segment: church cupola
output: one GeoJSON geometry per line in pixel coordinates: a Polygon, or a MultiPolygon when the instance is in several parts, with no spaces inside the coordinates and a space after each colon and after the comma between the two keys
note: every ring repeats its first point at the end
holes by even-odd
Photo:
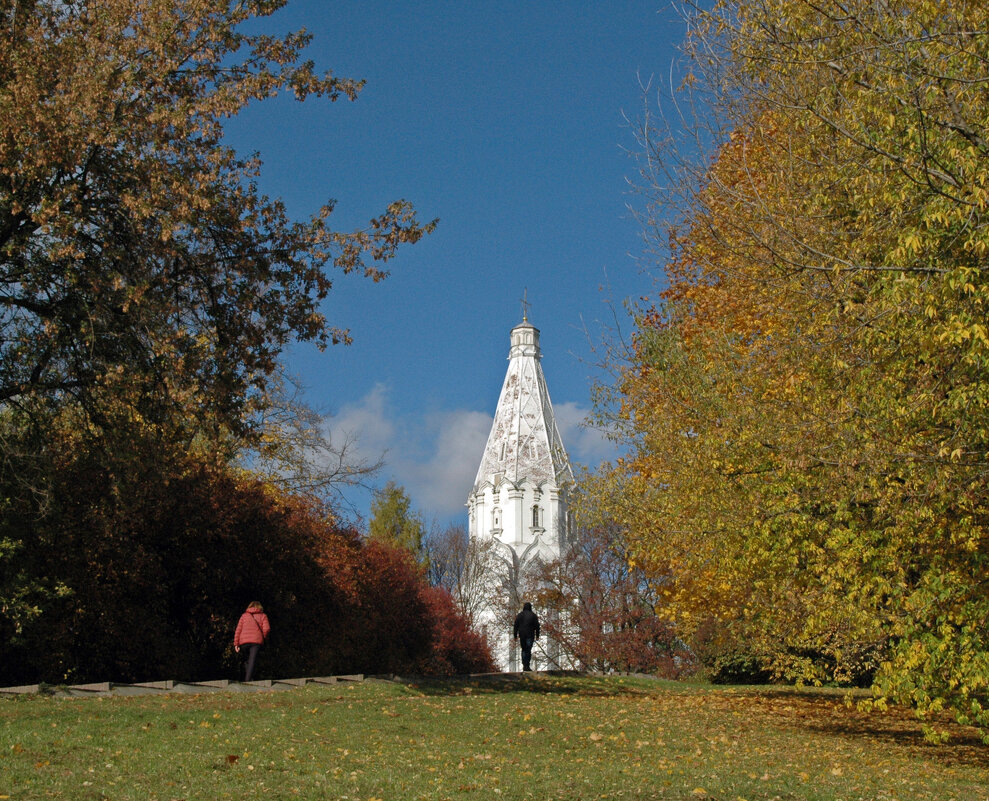
{"type": "Polygon", "coordinates": [[[511,345],[509,358],[522,357],[531,357],[538,360],[542,359],[539,344],[539,330],[527,322],[523,321],[510,332],[511,345]]]}

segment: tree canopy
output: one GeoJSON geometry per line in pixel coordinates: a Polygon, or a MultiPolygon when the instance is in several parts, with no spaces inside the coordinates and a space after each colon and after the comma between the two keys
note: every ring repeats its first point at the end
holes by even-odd
{"type": "Polygon", "coordinates": [[[657,252],[673,248],[665,263],[670,288],[640,310],[631,355],[600,411],[631,452],[603,481],[615,516],[627,529],[631,559],[647,567],[661,593],[664,611],[688,631],[717,621],[776,675],[802,680],[870,681],[878,698],[910,702],[926,713],[950,707],[959,719],[989,728],[989,550],[987,482],[989,475],[989,339],[986,334],[989,171],[989,13],[983,4],[929,0],[809,3],[804,0],[725,1],[695,13],[678,108],[697,108],[697,139],[678,149],[675,130],[648,119],[643,135],[646,220],[657,252]]]}
{"type": "Polygon", "coordinates": [[[150,423],[179,407],[185,420],[249,430],[252,397],[263,388],[285,344],[293,338],[324,344],[349,340],[347,332],[328,323],[318,306],[331,287],[330,267],[379,279],[386,275],[383,265],[402,243],[415,242],[436,224],[419,224],[412,206],[400,199],[372,218],[364,230],[340,232],[329,226],[332,200],[304,222],[290,220],[282,203],[264,196],[256,186],[260,160],[241,157],[222,143],[223,122],[248,104],[288,90],[298,98],[355,99],[364,82],[319,72],[302,56],[310,38],[304,31],[280,36],[244,33],[245,22],[274,13],[286,0],[0,0],[0,334],[0,405],[77,404],[95,420],[107,405],[121,406],[150,423]]]}
{"type": "MultiPolygon", "coordinates": [[[[346,442],[330,442],[320,421],[286,389],[280,357],[293,339],[325,345],[349,341],[349,333],[326,319],[320,307],[336,275],[353,273],[381,281],[396,250],[434,230],[402,199],[387,205],[358,230],[340,231],[331,226],[332,199],[301,222],[259,190],[260,158],[240,155],[223,143],[223,124],[247,105],[286,92],[302,99],[355,100],[364,82],[318,71],[304,56],[311,37],[303,31],[277,36],[253,32],[287,0],[0,0],[0,639],[21,656],[6,674],[57,680],[105,668],[108,675],[143,675],[157,656],[145,637],[147,617],[189,645],[173,665],[179,673],[215,668],[226,641],[226,619],[251,588],[220,598],[216,586],[232,586],[250,572],[254,588],[289,587],[278,603],[300,622],[329,618],[346,594],[359,607],[372,594],[394,621],[407,614],[456,617],[451,604],[425,587],[400,554],[383,547],[366,548],[314,497],[362,480],[376,465],[352,463],[346,442]],[[265,482],[232,467],[234,457],[245,453],[265,482]],[[353,585],[335,584],[345,564],[353,585]],[[249,532],[229,528],[237,516],[249,532]]],[[[411,666],[418,646],[383,638],[338,654],[346,664],[411,666]]],[[[306,636],[301,627],[285,662],[305,665],[306,636]]],[[[438,649],[450,665],[461,658],[447,640],[438,649]]],[[[351,609],[344,624],[353,630],[359,613],[351,609]]],[[[325,666],[338,657],[312,652],[325,666]]]]}
{"type": "Polygon", "coordinates": [[[428,565],[428,552],[426,546],[426,529],[419,513],[412,508],[411,499],[403,488],[390,480],[383,489],[375,493],[371,506],[371,518],[369,522],[368,533],[370,539],[404,550],[412,556],[416,562],[424,566],[428,565]]]}

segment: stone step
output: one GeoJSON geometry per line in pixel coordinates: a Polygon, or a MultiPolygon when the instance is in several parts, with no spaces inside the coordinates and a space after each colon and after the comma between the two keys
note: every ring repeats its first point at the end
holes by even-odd
{"type": "MultiPolygon", "coordinates": [[[[0,687],[0,696],[44,694],[56,697],[96,697],[112,695],[145,695],[170,693],[243,692],[280,691],[301,688],[308,684],[329,685],[352,682],[382,681],[412,682],[432,679],[431,677],[384,674],[371,675],[359,674],[259,680],[250,682],[238,682],[225,679],[193,682],[186,682],[169,680],[129,683],[102,682],[55,687],[40,684],[0,687]]],[[[461,675],[452,678],[456,680],[487,681],[516,681],[524,676],[520,673],[503,673],[496,673],[461,675]]],[[[584,674],[575,670],[532,671],[554,676],[578,676],[584,674]]]]}
{"type": "Polygon", "coordinates": [[[170,680],[165,681],[145,682],[129,684],[112,684],[112,690],[114,695],[133,696],[163,694],[169,693],[174,691],[174,682],[170,680]]]}

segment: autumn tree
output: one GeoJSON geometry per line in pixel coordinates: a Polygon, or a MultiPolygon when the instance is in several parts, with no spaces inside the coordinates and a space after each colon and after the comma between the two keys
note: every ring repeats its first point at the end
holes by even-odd
{"type": "Polygon", "coordinates": [[[417,563],[424,567],[428,565],[428,554],[425,540],[426,530],[420,514],[412,508],[411,499],[402,487],[390,480],[384,488],[375,493],[371,506],[371,517],[369,522],[368,535],[370,540],[384,543],[408,552],[417,563]]]}
{"type": "Polygon", "coordinates": [[[444,588],[454,599],[471,626],[477,626],[480,622],[482,611],[490,605],[491,599],[502,590],[501,572],[504,565],[498,551],[498,545],[493,538],[471,538],[463,525],[453,525],[436,532],[431,532],[427,542],[430,580],[433,584],[444,588]]]}
{"type": "Polygon", "coordinates": [[[672,623],[660,615],[656,584],[648,572],[629,558],[625,533],[611,516],[611,510],[597,502],[605,495],[597,485],[602,477],[584,471],[570,500],[575,526],[558,559],[539,565],[529,577],[528,596],[540,610],[544,632],[559,652],[555,662],[590,670],[653,673],[672,678],[690,672],[694,665],[689,649],[677,636],[672,623]]]}
{"type": "Polygon", "coordinates": [[[261,165],[257,157],[243,158],[222,144],[223,122],[251,102],[289,91],[298,98],[355,99],[364,82],[318,72],[302,55],[311,38],[303,32],[277,36],[247,32],[248,23],[276,12],[286,0],[243,3],[140,0],[3,0],[0,4],[0,378],[0,405],[76,404],[95,425],[111,425],[123,413],[152,424],[168,417],[190,437],[223,428],[245,432],[255,428],[253,401],[263,390],[285,344],[293,339],[326,343],[348,341],[348,333],[329,324],[318,306],[332,286],[331,269],[382,279],[385,263],[402,243],[415,242],[435,225],[419,223],[409,203],[396,200],[359,231],[341,232],[330,227],[331,201],[304,222],[290,220],[282,203],[262,195],[255,182],[261,165]]]}
{"type": "MultiPolygon", "coordinates": [[[[267,474],[286,478],[284,456],[308,450],[316,428],[293,404],[279,406],[279,356],[293,338],[324,345],[350,338],[323,317],[319,304],[331,288],[333,271],[383,279],[387,262],[401,244],[418,241],[435,223],[420,225],[410,204],[396,200],[359,231],[337,231],[330,226],[331,201],[305,221],[290,220],[282,203],[260,194],[258,157],[244,158],[222,144],[223,123],[249,103],[289,91],[299,98],[356,99],[363,82],[316,72],[303,55],[311,37],[302,32],[275,37],[246,30],[284,5],[282,0],[249,3],[131,0],[0,0],[0,410],[1,481],[13,495],[6,501],[32,505],[37,515],[47,514],[54,502],[47,455],[55,443],[76,442],[112,477],[106,490],[119,495],[128,474],[158,468],[163,482],[176,455],[190,451],[217,465],[247,450],[283,461],[267,474]]],[[[21,619],[36,615],[59,586],[28,579],[12,568],[3,575],[4,611],[17,609],[21,619]]],[[[341,457],[335,470],[319,468],[294,457],[295,477],[311,490],[361,478],[363,467],[341,457]]],[[[13,527],[0,547],[0,567],[12,565],[26,548],[13,527]]],[[[327,443],[316,444],[328,457],[344,455],[346,443],[327,443]]]]}
{"type": "Polygon", "coordinates": [[[677,638],[672,623],[657,614],[655,591],[643,570],[631,566],[623,549],[621,534],[612,527],[578,528],[575,538],[559,559],[542,566],[532,596],[543,617],[545,634],[563,651],[558,661],[590,670],[647,673],[675,678],[691,671],[694,666],[689,648],[677,638]]]}
{"type": "Polygon", "coordinates": [[[259,435],[234,439],[235,463],[251,474],[284,491],[317,497],[340,511],[349,506],[346,490],[357,487],[370,490],[370,482],[384,464],[382,459],[372,460],[358,454],[356,434],[346,432],[336,437],[331,432],[328,419],[305,401],[300,384],[279,369],[268,378],[266,392],[255,399],[259,435]]]}
{"type": "MultiPolygon", "coordinates": [[[[103,453],[89,451],[76,432],[68,431],[65,438],[30,460],[37,471],[45,460],[50,486],[45,515],[27,498],[13,498],[0,519],[0,543],[16,538],[25,547],[0,554],[0,579],[19,576],[20,596],[0,594],[0,646],[5,656],[0,665],[0,684],[217,678],[236,675],[231,628],[249,600],[261,599],[276,629],[264,664],[268,676],[283,677],[362,672],[456,673],[490,669],[490,658],[483,640],[472,633],[452,598],[431,588],[403,551],[381,543],[368,543],[315,497],[290,494],[241,472],[175,452],[166,465],[140,460],[121,475],[108,468],[103,453]]],[[[14,472],[6,472],[0,487],[5,497],[14,472]]]]}
{"type": "Polygon", "coordinates": [[[778,676],[806,680],[871,681],[879,703],[891,699],[914,704],[924,714],[950,707],[959,719],[989,728],[989,647],[983,622],[989,614],[984,575],[989,555],[986,499],[989,417],[986,257],[989,235],[985,214],[989,154],[986,97],[989,12],[977,4],[916,1],[812,4],[801,0],[763,0],[753,3],[722,2],[694,13],[678,110],[696,109],[695,141],[677,143],[678,131],[651,116],[643,133],[646,222],[663,257],[670,287],[652,306],[640,309],[631,356],[601,411],[631,451],[605,478],[605,493],[628,534],[630,557],[654,576],[662,610],[682,627],[698,629],[714,619],[778,676]]]}

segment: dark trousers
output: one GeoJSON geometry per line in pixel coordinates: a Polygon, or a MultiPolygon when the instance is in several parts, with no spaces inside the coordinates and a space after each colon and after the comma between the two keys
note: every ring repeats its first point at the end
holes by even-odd
{"type": "Polygon", "coordinates": [[[531,654],[534,643],[534,637],[520,637],[521,653],[523,671],[530,671],[531,654]]]}
{"type": "Polygon", "coordinates": [[[254,673],[258,654],[261,648],[261,644],[245,644],[241,646],[241,655],[244,660],[245,666],[245,676],[244,680],[248,682],[252,680],[254,673]]]}

